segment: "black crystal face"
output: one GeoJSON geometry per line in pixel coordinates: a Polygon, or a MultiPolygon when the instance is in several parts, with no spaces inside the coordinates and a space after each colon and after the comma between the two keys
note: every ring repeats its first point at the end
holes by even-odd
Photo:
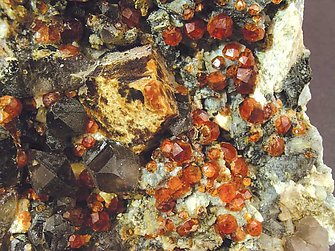
{"type": "Polygon", "coordinates": [[[87,166],[90,171],[96,185],[99,189],[105,192],[127,192],[135,189],[137,186],[139,175],[139,169],[140,167],[138,157],[127,148],[117,143],[107,141],[103,141],[91,150],[86,153],[84,160],[87,166]]]}
{"type": "Polygon", "coordinates": [[[65,196],[74,194],[76,189],[76,183],[75,178],[69,163],[65,156],[61,154],[49,153],[33,150],[31,152],[31,161],[29,167],[31,182],[33,189],[39,194],[46,194],[55,197],[65,196]]]}

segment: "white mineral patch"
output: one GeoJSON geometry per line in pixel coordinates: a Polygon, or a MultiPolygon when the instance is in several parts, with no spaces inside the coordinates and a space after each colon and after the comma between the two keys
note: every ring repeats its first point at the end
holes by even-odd
{"type": "Polygon", "coordinates": [[[273,37],[273,43],[270,49],[256,53],[256,55],[260,63],[259,66],[259,81],[257,86],[253,95],[255,99],[263,104],[267,103],[265,98],[266,94],[273,94],[274,91],[280,90],[283,81],[292,67],[306,50],[303,44],[303,35],[302,28],[304,0],[295,0],[297,1],[292,1],[286,9],[277,13],[273,20],[273,24],[270,31],[273,37]]]}

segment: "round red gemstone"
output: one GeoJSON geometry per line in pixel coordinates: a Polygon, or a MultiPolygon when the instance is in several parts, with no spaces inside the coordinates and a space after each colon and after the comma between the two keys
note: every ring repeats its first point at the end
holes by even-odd
{"type": "Polygon", "coordinates": [[[237,43],[229,43],[225,45],[223,50],[222,52],[224,57],[225,57],[231,60],[235,60],[239,57],[241,49],[241,45],[237,43]]]}
{"type": "Polygon", "coordinates": [[[203,124],[207,121],[209,121],[209,115],[206,111],[199,109],[195,110],[192,113],[193,124],[197,125],[198,126],[202,125],[203,124]]]}
{"type": "Polygon", "coordinates": [[[208,178],[212,179],[216,179],[219,175],[220,171],[220,167],[216,162],[210,161],[212,162],[206,162],[202,167],[202,171],[204,175],[208,178]]]}
{"type": "Polygon", "coordinates": [[[192,232],[196,230],[199,223],[197,219],[191,219],[189,220],[183,224],[177,227],[176,231],[180,236],[184,237],[188,235],[192,232]]]}
{"type": "Polygon", "coordinates": [[[108,213],[104,212],[97,212],[91,214],[91,224],[93,231],[100,232],[104,231],[108,231],[110,228],[110,219],[108,213]]]}
{"type": "Polygon", "coordinates": [[[92,148],[94,145],[96,141],[92,136],[88,135],[89,136],[85,136],[82,140],[82,145],[88,149],[92,148]]]}
{"type": "Polygon", "coordinates": [[[283,135],[284,135],[290,130],[291,126],[291,121],[287,116],[283,115],[282,115],[275,121],[275,125],[277,133],[283,135]]]}
{"type": "Polygon", "coordinates": [[[236,192],[237,192],[235,187],[234,184],[228,183],[226,183],[222,185],[218,188],[218,193],[220,198],[223,202],[228,203],[232,201],[236,196],[236,192]]]}
{"type": "Polygon", "coordinates": [[[245,49],[245,51],[241,53],[240,58],[239,56],[238,62],[241,67],[253,67],[255,64],[255,59],[253,54],[251,50],[247,49],[245,49]]]}
{"type": "Polygon", "coordinates": [[[91,176],[88,171],[88,169],[87,171],[86,169],[82,171],[79,176],[79,182],[83,185],[89,188],[93,188],[94,187],[94,183],[91,176]]]}
{"type": "Polygon", "coordinates": [[[172,152],[174,143],[169,139],[165,139],[161,144],[160,148],[162,153],[165,157],[170,157],[170,156],[172,152]]]}
{"type": "Polygon", "coordinates": [[[180,28],[174,27],[170,27],[166,29],[165,29],[162,34],[164,41],[167,45],[174,46],[178,46],[179,44],[182,40],[182,34],[180,28]]]}
{"type": "Polygon", "coordinates": [[[229,143],[227,142],[224,142],[220,143],[221,148],[224,153],[224,160],[229,163],[231,163],[237,156],[237,151],[235,147],[229,143]]]}
{"type": "Polygon", "coordinates": [[[220,134],[220,130],[218,125],[215,122],[211,121],[207,121],[203,123],[199,129],[200,135],[200,140],[201,144],[206,145],[208,145],[217,140],[220,134]]]}
{"type": "Polygon", "coordinates": [[[211,72],[207,77],[207,83],[210,88],[215,91],[222,91],[227,85],[228,84],[226,80],[226,75],[225,75],[220,71],[214,71],[216,72],[211,72]]]}
{"type": "Polygon", "coordinates": [[[180,165],[181,164],[186,163],[190,161],[192,157],[192,149],[190,144],[182,141],[180,140],[178,140],[173,143],[173,146],[171,154],[171,159],[175,161],[180,165]]]}
{"type": "Polygon", "coordinates": [[[256,71],[252,68],[244,68],[240,67],[237,69],[236,76],[234,79],[234,81],[236,88],[237,91],[242,94],[249,94],[253,93],[256,85],[256,80],[257,76],[256,71]]]}
{"type": "Polygon", "coordinates": [[[233,31],[233,22],[232,18],[222,13],[210,19],[209,23],[208,21],[207,29],[211,37],[217,39],[221,40],[227,38],[231,36],[233,31]]]}
{"type": "Polygon", "coordinates": [[[194,40],[198,40],[202,38],[206,30],[206,25],[203,20],[199,19],[196,19],[192,21],[185,24],[184,29],[185,29],[185,33],[190,39],[194,40]]]}
{"type": "Polygon", "coordinates": [[[139,27],[141,14],[140,13],[138,10],[131,8],[124,8],[121,12],[122,20],[129,28],[138,27],[139,27]]]}
{"type": "Polygon", "coordinates": [[[276,136],[274,137],[272,137],[269,139],[265,148],[269,155],[276,157],[280,156],[284,153],[285,149],[285,144],[284,139],[276,136]]]}
{"type": "Polygon", "coordinates": [[[260,103],[255,100],[256,99],[250,98],[246,98],[242,103],[239,108],[240,114],[243,119],[251,123],[256,124],[260,124],[264,122],[265,118],[264,112],[260,103]]]}
{"type": "Polygon", "coordinates": [[[265,30],[262,28],[261,28],[254,24],[247,23],[242,30],[242,33],[245,40],[249,42],[255,42],[259,41],[263,39],[265,35],[265,30]]]}
{"type": "Polygon", "coordinates": [[[222,236],[226,235],[227,234],[231,234],[236,231],[236,230],[238,226],[237,222],[234,216],[230,214],[224,214],[218,216],[215,224],[215,227],[218,233],[222,236]]]}
{"type": "Polygon", "coordinates": [[[234,176],[239,175],[243,176],[241,177],[246,177],[248,174],[248,166],[243,157],[238,157],[232,162],[231,167],[231,171],[234,176]]]}
{"type": "Polygon", "coordinates": [[[86,133],[91,133],[93,134],[97,132],[99,128],[99,126],[96,121],[92,120],[94,119],[90,119],[87,121],[86,128],[86,133]]]}
{"type": "Polygon", "coordinates": [[[246,230],[249,235],[250,233],[250,235],[255,237],[261,235],[262,231],[262,223],[254,219],[253,219],[249,221],[246,227],[246,230]]]}

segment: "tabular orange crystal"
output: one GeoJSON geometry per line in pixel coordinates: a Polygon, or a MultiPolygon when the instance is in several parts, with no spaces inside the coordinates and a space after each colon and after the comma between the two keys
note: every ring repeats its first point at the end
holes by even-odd
{"type": "Polygon", "coordinates": [[[178,46],[179,44],[182,40],[182,34],[180,28],[174,27],[170,27],[166,29],[165,29],[162,34],[164,41],[167,45],[174,46],[178,46]]]}
{"type": "Polygon", "coordinates": [[[210,88],[215,91],[222,91],[227,85],[228,84],[226,80],[226,75],[225,75],[220,71],[214,71],[216,72],[211,72],[207,77],[207,83],[209,87],[210,88]]]}
{"type": "Polygon", "coordinates": [[[90,133],[94,134],[95,133],[99,130],[99,126],[95,120],[91,119],[89,119],[86,124],[86,133],[90,133]]]}
{"type": "Polygon", "coordinates": [[[236,196],[236,189],[234,185],[230,183],[226,183],[222,185],[218,188],[218,193],[220,198],[223,202],[228,203],[232,201],[236,196]]]}
{"type": "Polygon", "coordinates": [[[219,175],[220,169],[219,165],[215,162],[206,162],[202,167],[202,171],[204,175],[208,178],[212,179],[216,179],[219,175]]]}
{"type": "Polygon", "coordinates": [[[206,26],[204,22],[200,19],[196,19],[191,22],[185,24],[184,29],[185,29],[185,33],[189,38],[193,40],[197,40],[201,39],[206,31],[206,26]]]}
{"type": "Polygon", "coordinates": [[[220,130],[218,125],[214,122],[212,121],[208,121],[201,125],[200,129],[199,127],[200,137],[200,143],[204,145],[208,145],[217,140],[220,134],[220,130]]]}
{"type": "Polygon", "coordinates": [[[265,30],[262,28],[257,26],[257,25],[249,23],[247,23],[242,30],[242,33],[245,40],[249,42],[255,42],[259,41],[263,39],[265,35],[265,30]]]}
{"type": "Polygon", "coordinates": [[[285,144],[284,139],[276,136],[274,136],[269,139],[265,147],[265,149],[270,156],[276,157],[280,156],[284,153],[285,149],[285,144]]]}
{"type": "Polygon", "coordinates": [[[207,26],[207,30],[212,38],[222,40],[231,36],[233,31],[233,22],[232,18],[222,13],[210,19],[207,26]]]}
{"type": "Polygon", "coordinates": [[[191,219],[189,220],[183,224],[177,227],[176,231],[180,236],[184,237],[191,233],[192,232],[197,230],[199,223],[197,219],[191,219]]]}
{"type": "Polygon", "coordinates": [[[276,130],[278,134],[284,135],[290,130],[291,126],[291,121],[287,116],[283,115],[281,115],[275,122],[275,124],[276,130]]]}
{"type": "Polygon", "coordinates": [[[207,121],[209,121],[209,115],[206,111],[198,109],[196,111],[195,109],[192,113],[193,124],[197,125],[198,126],[205,123],[207,121]]]}
{"type": "Polygon", "coordinates": [[[255,59],[251,50],[247,49],[245,49],[245,51],[241,53],[240,58],[239,56],[238,62],[241,67],[251,67],[255,65],[255,59]]]}
{"type": "Polygon", "coordinates": [[[78,249],[84,246],[88,243],[91,238],[91,236],[89,235],[71,235],[69,238],[69,244],[70,248],[74,249],[78,249]]]}
{"type": "Polygon", "coordinates": [[[231,60],[235,60],[239,57],[241,49],[241,45],[237,43],[229,43],[225,45],[223,50],[222,52],[224,57],[229,59],[231,60]]]}
{"type": "Polygon", "coordinates": [[[227,142],[224,142],[220,143],[221,148],[224,154],[224,160],[229,163],[231,163],[237,156],[237,151],[235,147],[229,143],[227,142]]]}
{"type": "Polygon", "coordinates": [[[257,77],[256,71],[252,68],[245,68],[239,67],[237,70],[236,75],[234,79],[234,81],[236,88],[237,91],[242,94],[249,94],[253,93],[256,85],[256,81],[257,77]]]}
{"type": "Polygon", "coordinates": [[[186,183],[191,185],[199,183],[201,179],[201,171],[199,167],[195,165],[190,165],[183,169],[182,174],[182,180],[186,183]]]}
{"type": "Polygon", "coordinates": [[[10,96],[3,96],[1,97],[0,98],[0,124],[6,124],[12,121],[12,120],[20,115],[22,110],[22,103],[17,98],[10,96]]]}
{"type": "Polygon", "coordinates": [[[91,214],[91,224],[93,231],[100,232],[104,231],[108,231],[110,228],[110,219],[108,213],[104,212],[97,212],[91,214]]]}
{"type": "Polygon", "coordinates": [[[240,175],[244,177],[248,175],[248,166],[243,157],[237,157],[232,163],[230,167],[231,169],[232,174],[236,176],[236,175],[240,175]]]}
{"type": "Polygon", "coordinates": [[[236,230],[238,226],[237,222],[234,216],[230,214],[224,214],[218,216],[215,225],[216,231],[222,236],[226,235],[227,234],[231,234],[236,231],[236,230]]]}
{"type": "Polygon", "coordinates": [[[261,235],[262,231],[262,223],[254,219],[251,220],[247,223],[246,228],[247,233],[251,235],[252,236],[256,237],[260,235],[261,235]]]}
{"type": "Polygon", "coordinates": [[[177,141],[173,143],[173,146],[171,154],[171,159],[172,159],[178,163],[176,164],[181,164],[186,163],[190,161],[192,156],[192,149],[190,144],[182,141],[181,140],[177,140],[177,141]]]}

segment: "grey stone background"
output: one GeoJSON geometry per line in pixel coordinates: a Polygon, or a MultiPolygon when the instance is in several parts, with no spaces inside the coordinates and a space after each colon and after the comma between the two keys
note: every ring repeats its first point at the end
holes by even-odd
{"type": "MultiPolygon", "coordinates": [[[[306,4],[304,23],[304,34],[305,44],[311,51],[311,62],[313,73],[313,79],[311,85],[312,99],[309,104],[307,113],[310,117],[311,121],[319,130],[323,138],[324,152],[324,160],[327,165],[333,168],[333,177],[335,177],[335,117],[335,17],[334,13],[335,5],[335,0],[305,0],[306,4]]],[[[329,249],[335,251],[335,245],[329,249]]]]}

